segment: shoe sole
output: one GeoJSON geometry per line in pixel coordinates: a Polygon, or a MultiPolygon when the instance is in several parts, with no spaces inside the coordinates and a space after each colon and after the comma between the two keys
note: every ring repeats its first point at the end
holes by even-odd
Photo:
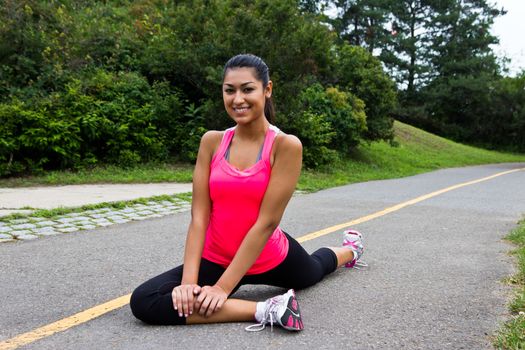
{"type": "Polygon", "coordinates": [[[281,324],[284,329],[292,331],[299,331],[305,329],[303,324],[299,306],[294,291],[292,291],[292,295],[288,301],[287,308],[280,320],[281,320],[281,324]]]}

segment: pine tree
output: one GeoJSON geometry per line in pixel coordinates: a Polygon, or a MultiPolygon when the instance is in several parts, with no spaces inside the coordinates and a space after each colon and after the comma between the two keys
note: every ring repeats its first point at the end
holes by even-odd
{"type": "MultiPolygon", "coordinates": [[[[431,27],[433,36],[430,48],[430,61],[432,69],[432,80],[424,91],[427,102],[426,109],[433,119],[439,123],[443,132],[458,139],[475,142],[483,127],[483,121],[490,99],[489,95],[493,85],[500,77],[500,68],[495,55],[490,45],[498,42],[497,38],[490,33],[490,29],[495,17],[504,14],[503,10],[499,10],[485,0],[454,0],[452,5],[436,7],[436,14],[432,19],[431,27]]],[[[442,2],[436,1],[438,5],[442,2]]]]}
{"type": "Polygon", "coordinates": [[[396,80],[401,89],[407,89],[405,94],[407,99],[412,99],[417,89],[421,85],[425,83],[427,74],[429,70],[428,49],[431,39],[429,31],[430,20],[434,11],[431,1],[425,0],[409,0],[407,1],[392,1],[388,4],[392,19],[389,35],[385,41],[380,57],[388,69],[390,73],[396,80]]]}
{"type": "Polygon", "coordinates": [[[337,32],[342,40],[352,45],[361,46],[366,47],[369,52],[373,53],[375,49],[381,49],[387,33],[385,26],[388,20],[388,11],[390,0],[334,0],[330,2],[338,9],[338,17],[332,23],[337,32]]]}

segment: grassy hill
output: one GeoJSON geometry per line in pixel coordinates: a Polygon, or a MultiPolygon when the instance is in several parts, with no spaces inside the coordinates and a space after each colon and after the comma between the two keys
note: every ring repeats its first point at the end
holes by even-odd
{"type": "MultiPolygon", "coordinates": [[[[298,189],[306,191],[313,191],[340,185],[357,182],[406,176],[442,168],[491,163],[506,162],[525,162],[525,155],[516,155],[485,150],[456,143],[434,135],[400,122],[394,122],[396,147],[382,141],[361,145],[348,159],[344,159],[323,169],[317,170],[304,170],[298,185],[298,189]]],[[[95,183],[136,183],[159,182],[191,182],[193,166],[188,164],[150,164],[132,168],[119,168],[114,166],[102,167],[74,172],[62,171],[54,171],[31,177],[6,179],[0,179],[0,187],[70,184],[95,183]]]]}
{"type": "Polygon", "coordinates": [[[299,184],[299,189],[308,191],[337,186],[350,183],[407,176],[442,168],[492,163],[511,162],[525,162],[525,155],[504,153],[486,150],[457,143],[403,123],[395,121],[394,126],[396,147],[384,142],[379,142],[361,145],[348,159],[342,161],[323,171],[304,171],[299,184]]]}

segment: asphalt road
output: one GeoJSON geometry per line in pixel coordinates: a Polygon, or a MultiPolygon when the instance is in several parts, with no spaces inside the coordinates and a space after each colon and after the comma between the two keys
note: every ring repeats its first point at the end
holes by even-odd
{"type": "MultiPolygon", "coordinates": [[[[365,252],[363,259],[371,265],[363,271],[340,269],[315,286],[297,293],[305,325],[304,332],[293,334],[277,328],[256,333],[244,332],[245,323],[176,327],[147,326],[134,319],[127,305],[86,323],[26,345],[22,349],[145,349],[202,348],[225,349],[253,348],[368,349],[476,349],[491,348],[490,337],[507,315],[506,303],[511,295],[509,288],[499,282],[514,271],[512,258],[507,255],[512,246],[501,240],[525,213],[525,171],[519,171],[448,192],[356,226],[365,235],[365,252]]],[[[18,243],[0,245],[0,342],[128,293],[144,280],[173,267],[181,262],[189,212],[161,218],[18,243]]],[[[512,169],[524,168],[525,164],[502,164],[443,170],[402,179],[361,183],[294,197],[288,206],[281,228],[296,237],[370,214],[391,206],[440,189],[512,169]]],[[[241,288],[235,297],[261,299],[283,291],[275,287],[250,286],[241,288]]],[[[302,243],[310,252],[321,246],[341,244],[341,237],[337,232],[302,243]]]]}

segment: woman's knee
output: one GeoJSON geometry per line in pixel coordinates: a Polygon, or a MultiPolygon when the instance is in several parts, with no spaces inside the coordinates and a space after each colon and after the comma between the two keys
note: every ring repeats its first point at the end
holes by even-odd
{"type": "Polygon", "coordinates": [[[163,294],[149,290],[141,286],[136,289],[133,292],[130,299],[130,307],[133,315],[142,322],[153,325],[183,325],[187,323],[185,317],[179,317],[177,312],[174,310],[171,298],[171,293],[163,294]]]}
{"type": "Polygon", "coordinates": [[[142,287],[138,287],[132,292],[130,300],[130,307],[133,315],[138,319],[144,322],[149,323],[149,318],[150,320],[148,309],[149,309],[148,305],[150,304],[145,292],[142,287]]]}

